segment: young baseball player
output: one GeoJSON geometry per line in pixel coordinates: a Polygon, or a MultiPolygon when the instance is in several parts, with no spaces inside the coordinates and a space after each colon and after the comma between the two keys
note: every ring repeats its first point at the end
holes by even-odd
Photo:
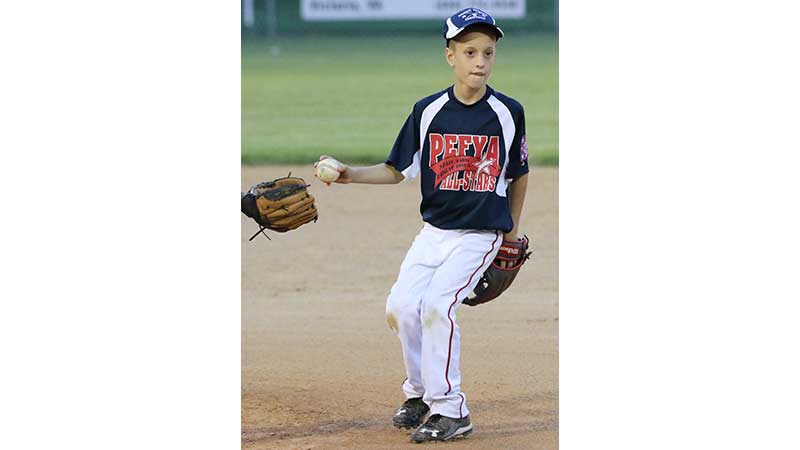
{"type": "MultiPolygon", "coordinates": [[[[460,334],[456,319],[456,310],[474,288],[505,242],[518,242],[519,220],[526,192],[528,167],[523,107],[517,102],[486,85],[493,68],[497,43],[504,34],[489,14],[476,8],[466,8],[447,19],[443,32],[446,42],[445,57],[455,76],[454,85],[418,101],[401,130],[385,163],[367,167],[353,167],[339,163],[337,183],[393,184],[421,175],[422,199],[420,209],[424,225],[408,251],[387,300],[386,315],[388,324],[400,339],[406,374],[402,389],[407,399],[395,413],[392,423],[399,428],[416,428],[411,437],[413,442],[442,441],[468,435],[472,429],[465,393],[461,392],[460,355],[460,334]]],[[[329,158],[323,154],[314,166],[329,158]]]]}

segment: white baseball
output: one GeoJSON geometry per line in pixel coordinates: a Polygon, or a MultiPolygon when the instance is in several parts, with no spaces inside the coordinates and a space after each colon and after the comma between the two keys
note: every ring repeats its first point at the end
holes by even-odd
{"type": "Polygon", "coordinates": [[[340,173],[338,169],[339,165],[338,161],[331,159],[325,159],[320,161],[317,165],[316,172],[316,176],[322,181],[328,183],[336,181],[339,177],[340,173]]]}

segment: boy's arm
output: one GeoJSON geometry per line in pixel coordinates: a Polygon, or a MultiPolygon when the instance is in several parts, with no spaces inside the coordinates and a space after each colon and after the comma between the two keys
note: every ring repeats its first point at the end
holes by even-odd
{"type": "Polygon", "coordinates": [[[401,182],[405,177],[393,167],[384,163],[372,166],[364,167],[354,167],[346,166],[345,171],[336,182],[343,183],[385,184],[396,184],[401,182]]]}
{"type": "MultiPolygon", "coordinates": [[[[378,164],[373,166],[355,167],[340,163],[341,167],[339,168],[340,174],[339,178],[334,183],[346,184],[351,183],[376,184],[396,184],[400,182],[404,179],[403,175],[393,167],[384,163],[378,164]]],[[[320,160],[330,158],[325,155],[321,155],[320,160]]],[[[317,163],[313,165],[316,167],[317,163]]]]}
{"type": "MultiPolygon", "coordinates": [[[[504,234],[504,240],[511,241],[517,241],[518,237],[520,217],[526,194],[528,178],[528,172],[512,181],[508,190],[509,202],[513,224],[513,229],[509,232],[504,234]]],[[[500,261],[500,266],[505,268],[513,265],[513,261],[500,261]]]]}
{"type": "Polygon", "coordinates": [[[513,229],[504,235],[504,240],[515,241],[518,239],[520,217],[524,202],[527,188],[528,178],[528,172],[512,181],[508,192],[510,209],[513,222],[513,229]]]}

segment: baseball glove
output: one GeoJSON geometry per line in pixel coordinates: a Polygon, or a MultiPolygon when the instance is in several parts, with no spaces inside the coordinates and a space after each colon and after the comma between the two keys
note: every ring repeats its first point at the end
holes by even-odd
{"type": "Polygon", "coordinates": [[[504,240],[497,255],[491,265],[483,274],[477,286],[473,292],[475,294],[462,302],[469,306],[474,306],[488,302],[500,296],[513,282],[523,264],[530,258],[531,252],[528,252],[529,241],[526,235],[524,238],[514,241],[510,241],[504,240]],[[511,263],[506,267],[502,267],[500,263],[504,261],[511,263]]]}
{"type": "Polygon", "coordinates": [[[310,195],[307,189],[309,187],[302,178],[292,177],[290,172],[289,176],[256,184],[241,196],[241,209],[244,214],[252,218],[259,224],[260,228],[249,240],[253,239],[266,228],[278,232],[284,232],[295,229],[318,218],[314,197],[310,195]]]}

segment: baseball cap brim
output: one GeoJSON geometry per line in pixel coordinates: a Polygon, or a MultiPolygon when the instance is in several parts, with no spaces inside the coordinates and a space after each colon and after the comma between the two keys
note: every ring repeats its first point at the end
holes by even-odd
{"type": "Polygon", "coordinates": [[[464,31],[474,26],[483,24],[493,28],[496,32],[499,38],[505,36],[501,28],[490,22],[484,21],[477,21],[466,25],[460,28],[454,25],[451,18],[448,18],[446,22],[447,29],[445,33],[445,39],[449,40],[454,38],[464,31]]]}

